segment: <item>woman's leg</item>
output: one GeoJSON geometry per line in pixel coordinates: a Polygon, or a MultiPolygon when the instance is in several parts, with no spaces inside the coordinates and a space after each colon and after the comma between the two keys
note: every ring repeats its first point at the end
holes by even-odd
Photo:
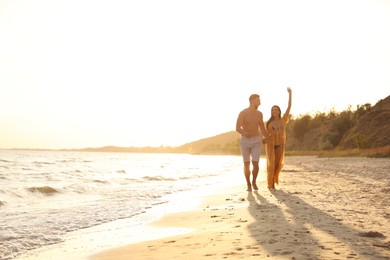
{"type": "Polygon", "coordinates": [[[273,188],[274,186],[274,155],[273,151],[271,152],[269,152],[267,151],[267,185],[269,189],[273,188]]]}
{"type": "Polygon", "coordinates": [[[274,171],[275,169],[274,176],[274,183],[278,184],[278,179],[280,167],[279,166],[282,154],[282,150],[281,146],[278,146],[275,150],[275,158],[274,171]]]}

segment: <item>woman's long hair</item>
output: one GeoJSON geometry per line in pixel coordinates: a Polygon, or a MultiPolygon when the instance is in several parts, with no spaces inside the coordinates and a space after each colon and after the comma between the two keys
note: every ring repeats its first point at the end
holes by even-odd
{"type": "Polygon", "coordinates": [[[275,119],[272,114],[272,110],[273,108],[277,108],[279,112],[279,120],[281,117],[281,110],[279,106],[275,105],[271,108],[271,116],[270,118],[267,122],[266,127],[268,131],[269,127],[269,124],[275,119]]]}

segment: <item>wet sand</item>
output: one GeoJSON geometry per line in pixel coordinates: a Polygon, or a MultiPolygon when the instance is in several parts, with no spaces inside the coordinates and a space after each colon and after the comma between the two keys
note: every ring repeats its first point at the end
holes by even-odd
{"type": "Polygon", "coordinates": [[[259,191],[247,192],[245,185],[241,184],[227,189],[218,190],[211,196],[204,197],[202,204],[194,210],[167,215],[151,225],[159,227],[175,227],[192,228],[192,232],[161,239],[132,244],[96,253],[89,258],[94,260],[119,259],[291,259],[390,259],[390,159],[345,158],[288,157],[281,175],[281,182],[276,191],[268,191],[265,182],[258,183],[259,191]]]}

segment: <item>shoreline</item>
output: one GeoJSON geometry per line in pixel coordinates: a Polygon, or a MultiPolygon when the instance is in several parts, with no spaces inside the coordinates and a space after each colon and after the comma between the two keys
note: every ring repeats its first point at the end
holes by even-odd
{"type": "MultiPolygon", "coordinates": [[[[6,259],[24,260],[51,259],[61,260],[74,259],[84,260],[96,252],[143,241],[158,239],[178,234],[189,233],[193,228],[163,227],[152,226],[151,223],[155,222],[165,215],[171,213],[193,210],[200,205],[203,197],[213,194],[215,190],[224,187],[228,187],[244,180],[242,176],[235,173],[242,168],[238,167],[236,162],[232,162],[228,160],[230,166],[220,172],[215,174],[211,173],[210,178],[204,177],[205,181],[199,182],[203,185],[195,184],[187,189],[182,189],[177,192],[173,192],[158,198],[157,203],[153,203],[144,207],[142,212],[137,213],[131,217],[118,219],[93,226],[72,231],[61,236],[62,242],[50,244],[30,250],[11,258],[6,259]]],[[[153,193],[155,189],[150,189],[147,193],[153,193]]],[[[169,181],[167,185],[172,185],[176,184],[169,181]]],[[[183,173],[184,179],[189,173],[183,173]]],[[[194,181],[200,181],[195,177],[194,181]]],[[[217,163],[212,158],[212,162],[217,163]]],[[[107,208],[111,205],[107,203],[107,208]]],[[[204,170],[208,167],[202,167],[204,170]]],[[[216,171],[220,168],[217,166],[216,171]]]]}
{"type": "Polygon", "coordinates": [[[146,208],[144,212],[129,218],[120,219],[91,227],[70,232],[65,238],[63,242],[50,245],[31,250],[12,259],[19,260],[28,260],[45,259],[66,260],[70,259],[87,260],[90,256],[98,251],[107,250],[120,246],[147,241],[151,241],[176,235],[189,233],[194,229],[186,227],[167,227],[153,225],[167,214],[178,214],[181,212],[190,212],[199,206],[203,197],[210,195],[210,190],[207,188],[198,193],[194,190],[185,191],[180,193],[180,197],[174,194],[168,195],[167,198],[172,197],[166,203],[158,204],[153,207],[146,208]],[[184,200],[188,197],[192,197],[190,201],[184,200]]]}
{"type": "Polygon", "coordinates": [[[376,161],[371,165],[360,165],[370,163],[369,159],[321,158],[286,157],[286,163],[282,172],[281,183],[276,191],[270,192],[266,187],[265,182],[258,183],[259,191],[246,192],[243,185],[231,187],[216,191],[213,195],[205,197],[201,205],[194,210],[166,215],[158,221],[150,225],[158,227],[171,227],[192,228],[193,232],[128,245],[107,250],[91,255],[89,259],[95,260],[116,259],[221,259],[226,258],[241,259],[245,258],[294,259],[390,259],[390,246],[389,177],[387,173],[390,168],[388,159],[376,161]]]}

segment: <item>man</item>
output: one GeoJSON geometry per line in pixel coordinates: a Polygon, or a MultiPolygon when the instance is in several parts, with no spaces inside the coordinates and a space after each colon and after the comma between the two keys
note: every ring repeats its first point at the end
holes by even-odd
{"type": "Polygon", "coordinates": [[[256,179],[258,175],[259,169],[260,150],[260,146],[259,127],[266,142],[267,132],[263,120],[263,114],[257,110],[260,104],[260,96],[256,94],[252,94],[249,98],[250,103],[249,107],[241,111],[238,116],[236,124],[236,131],[241,134],[240,142],[240,146],[243,158],[244,164],[244,172],[247,184],[247,191],[252,191],[252,186],[254,190],[258,190],[256,183],[256,179]],[[252,183],[250,177],[251,173],[250,168],[250,162],[252,159],[252,183]]]}

